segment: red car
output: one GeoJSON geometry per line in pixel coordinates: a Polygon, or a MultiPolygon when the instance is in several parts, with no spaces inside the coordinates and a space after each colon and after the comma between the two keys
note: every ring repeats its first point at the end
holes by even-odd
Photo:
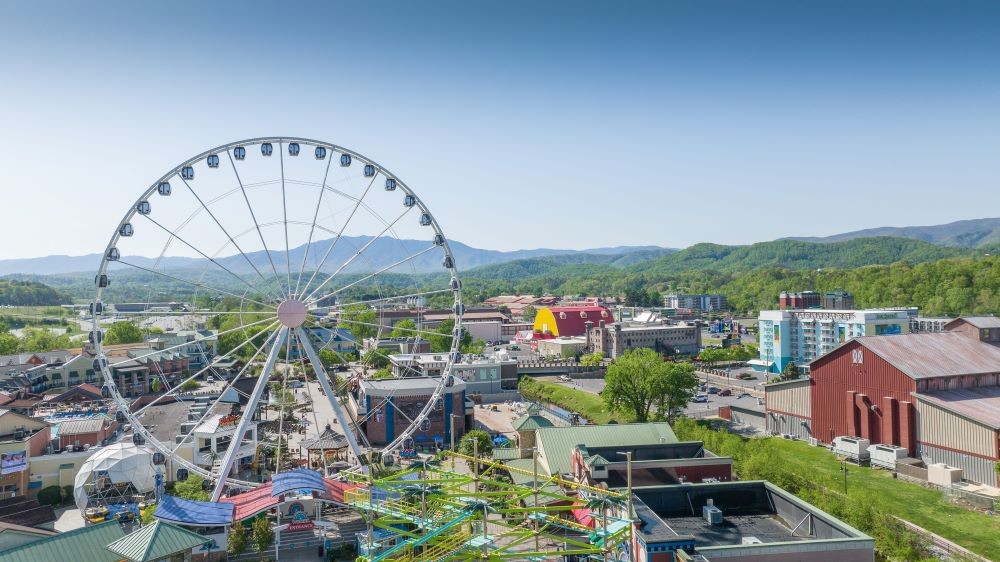
{"type": "Polygon", "coordinates": [[[730,396],[732,395],[732,391],[729,389],[724,389],[719,392],[720,397],[721,396],[730,396]]]}

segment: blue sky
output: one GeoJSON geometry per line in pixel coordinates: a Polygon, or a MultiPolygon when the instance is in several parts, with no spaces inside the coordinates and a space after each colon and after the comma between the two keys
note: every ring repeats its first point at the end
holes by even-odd
{"type": "Polygon", "coordinates": [[[674,2],[349,2],[82,3],[4,2],[0,30],[4,82],[0,88],[0,186],[5,258],[100,252],[118,219],[141,190],[178,162],[219,143],[266,134],[322,138],[369,155],[402,176],[427,202],[450,238],[483,248],[583,247],[650,244],[679,247],[698,242],[745,243],[795,235],[821,235],[874,226],[928,224],[1000,215],[1000,33],[1000,5],[986,2],[854,1],[733,1],[674,2]]]}

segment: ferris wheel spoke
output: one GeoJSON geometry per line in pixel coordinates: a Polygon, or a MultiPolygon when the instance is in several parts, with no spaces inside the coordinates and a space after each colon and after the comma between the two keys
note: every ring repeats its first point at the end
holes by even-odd
{"type": "Polygon", "coordinates": [[[198,202],[205,210],[219,228],[231,242],[233,246],[263,281],[267,284],[267,281],[254,263],[246,254],[239,245],[229,233],[211,210],[203,201],[183,176],[178,176],[198,202]]]}
{"type": "Polygon", "coordinates": [[[287,298],[291,298],[292,287],[291,286],[290,255],[288,227],[287,205],[284,166],[283,160],[284,152],[284,147],[283,143],[279,142],[279,155],[281,175],[281,181],[284,227],[286,252],[285,259],[286,264],[287,298]]]}
{"type": "Polygon", "coordinates": [[[163,230],[172,237],[184,244],[221,269],[226,272],[245,285],[252,291],[257,292],[261,289],[255,287],[243,278],[211,257],[195,246],[151,217],[149,214],[141,215],[163,230]]]}
{"type": "Polygon", "coordinates": [[[187,284],[210,291],[221,294],[225,294],[260,305],[268,309],[277,309],[273,305],[256,300],[247,298],[243,295],[211,286],[206,284],[177,277],[157,270],[141,266],[119,259],[118,262],[125,265],[179,282],[187,284]]]}
{"type": "MultiPolygon", "coordinates": [[[[339,230],[332,243],[329,244],[319,264],[312,273],[302,292],[308,291],[316,276],[322,269],[331,253],[343,236],[343,234],[353,218],[369,192],[375,181],[371,181],[359,198],[358,198],[343,225],[339,230]]],[[[404,211],[403,215],[407,214],[404,211]]]]}
{"type": "MultiPolygon", "coordinates": [[[[231,311],[195,311],[191,312],[179,311],[167,311],[163,312],[149,311],[141,311],[119,312],[114,313],[116,317],[121,317],[126,318],[134,316],[213,316],[262,315],[274,316],[274,312],[260,311],[244,311],[235,310],[231,311]]],[[[60,318],[51,318],[57,320],[60,318]]]]}
{"type": "Polygon", "coordinates": [[[336,395],[330,386],[330,378],[317,353],[309,340],[307,335],[302,338],[303,327],[295,328],[301,346],[305,351],[311,363],[319,381],[328,400],[351,448],[357,459],[363,458],[363,453],[347,418],[341,407],[336,395]]]}
{"type": "MultiPolygon", "coordinates": [[[[226,152],[235,176],[239,185],[249,212],[253,221],[263,247],[273,271],[274,275],[274,279],[279,288],[279,292],[282,292],[281,288],[280,279],[269,249],[266,243],[261,230],[260,225],[249,199],[249,198],[230,151],[227,150],[226,152]]],[[[258,270],[258,274],[262,276],[258,270]]]]}
{"type": "Polygon", "coordinates": [[[354,324],[382,329],[389,331],[397,331],[424,335],[436,337],[454,338],[454,334],[448,334],[412,328],[405,328],[386,324],[365,322],[351,319],[341,321],[341,323],[348,325],[354,324]]]}
{"type": "MultiPolygon", "coordinates": [[[[398,216],[381,231],[377,236],[373,237],[358,250],[345,262],[341,265],[321,283],[308,294],[303,300],[307,301],[311,298],[337,275],[351,264],[359,257],[376,241],[380,239],[399,221],[408,214],[413,207],[407,207],[405,211],[398,216]]],[[[330,251],[340,238],[344,231],[343,227],[327,251],[327,256],[324,256],[324,262],[330,251]]],[[[314,276],[322,267],[322,262],[319,267],[314,272],[314,276]]],[[[308,291],[309,284],[305,287],[308,291]]]]}
{"type": "Polygon", "coordinates": [[[293,294],[297,297],[308,256],[311,247],[321,205],[326,189],[326,183],[328,178],[329,170],[333,160],[332,154],[331,157],[327,159],[327,163],[324,174],[322,185],[320,189],[308,238],[303,255],[303,257],[297,277],[295,289],[293,294]]]}
{"type": "MultiPolygon", "coordinates": [[[[110,363],[109,367],[117,366],[131,361],[135,361],[192,344],[193,343],[202,343],[206,338],[200,338],[192,341],[182,343],[135,357],[130,357],[122,361],[114,363],[110,363]]],[[[274,323],[276,317],[272,316],[267,318],[238,326],[215,334],[216,339],[217,337],[231,333],[268,322],[274,323]]]]}
{"type": "Polygon", "coordinates": [[[431,245],[425,249],[415,253],[394,263],[358,279],[323,296],[307,302],[318,302],[326,299],[363,282],[411,261],[433,250],[438,246],[431,245]]]}
{"type": "Polygon", "coordinates": [[[370,299],[337,304],[330,307],[331,309],[336,310],[347,308],[353,306],[391,302],[406,299],[423,297],[454,292],[452,289],[442,289],[440,290],[432,290],[394,296],[383,297],[375,299],[370,299]]]}
{"type": "MultiPolygon", "coordinates": [[[[164,398],[170,397],[176,395],[184,384],[195,379],[201,375],[219,364],[225,360],[232,358],[234,353],[248,344],[252,345],[252,340],[260,335],[254,334],[236,346],[225,354],[218,357],[209,363],[204,367],[179,383],[165,393],[159,396],[148,404],[140,408],[135,414],[137,416],[164,398]]],[[[270,329],[278,323],[274,322],[265,329],[270,329]]]]}
{"type": "Polygon", "coordinates": [[[252,412],[255,412],[261,397],[267,385],[282,346],[287,340],[289,328],[281,326],[278,330],[273,341],[262,371],[248,403],[238,423],[229,447],[224,456],[216,484],[211,498],[212,502],[218,502],[221,497],[246,432],[253,418],[252,412]]]}
{"type": "MultiPolygon", "coordinates": [[[[235,377],[227,383],[220,394],[220,399],[225,392],[230,389],[236,390],[234,385],[247,371],[253,363],[276,335],[278,331],[274,331],[260,347],[257,347],[254,353],[241,369],[235,377]]],[[[208,416],[213,413],[214,408],[208,407],[202,415],[192,427],[174,447],[171,451],[171,454],[176,454],[177,449],[181,447],[190,437],[198,426],[201,425],[208,416]]],[[[218,404],[219,400],[214,403],[218,404]]],[[[252,339],[246,341],[251,341],[252,339]]]]}

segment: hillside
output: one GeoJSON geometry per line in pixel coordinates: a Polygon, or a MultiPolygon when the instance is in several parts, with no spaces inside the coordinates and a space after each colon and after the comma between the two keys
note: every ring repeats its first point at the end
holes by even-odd
{"type": "MultiPolygon", "coordinates": [[[[472,247],[457,241],[449,241],[450,247],[460,268],[465,270],[480,266],[530,258],[560,256],[589,256],[583,259],[605,259],[611,262],[621,258],[625,264],[663,255],[674,250],[652,246],[598,248],[587,250],[569,250],[544,248],[508,251],[487,250],[472,247]]],[[[54,275],[74,273],[93,273],[100,265],[100,253],[81,256],[52,255],[37,258],[0,260],[0,275],[54,275]]],[[[365,259],[353,262],[345,271],[350,272],[365,272],[383,268],[427,248],[429,241],[386,237],[376,240],[365,252],[365,259]]],[[[146,268],[195,269],[205,267],[208,260],[184,257],[166,257],[159,260],[141,256],[123,256],[123,261],[146,268]]],[[[329,255],[324,265],[324,271],[333,271],[352,257],[357,250],[373,239],[369,236],[343,236],[329,255]]],[[[409,261],[404,271],[428,272],[440,270],[440,256],[434,252],[409,261]]],[[[217,261],[234,272],[247,273],[252,269],[243,257],[238,254],[234,256],[219,257],[217,261]]],[[[265,251],[247,253],[251,262],[258,268],[267,269],[271,264],[265,251]]],[[[296,271],[305,251],[305,245],[290,248],[289,259],[296,271]]],[[[315,242],[310,255],[323,255],[331,243],[331,239],[315,242]]],[[[271,257],[279,269],[285,265],[285,252],[271,250],[271,257]]],[[[111,264],[111,270],[128,268],[121,264],[111,264]]]]}
{"type": "Polygon", "coordinates": [[[68,302],[68,298],[49,286],[37,282],[6,279],[0,279],[0,305],[9,306],[41,306],[58,305],[68,302]]]}
{"type": "Polygon", "coordinates": [[[957,248],[947,248],[921,241],[899,238],[880,237],[876,238],[861,238],[842,242],[822,243],[782,240],[759,243],[747,246],[726,246],[704,243],[649,261],[636,264],[628,269],[637,273],[675,273],[694,270],[733,271],[755,269],[763,267],[778,267],[791,269],[850,268],[899,262],[921,263],[940,259],[975,255],[975,251],[957,248]]]}
{"type": "Polygon", "coordinates": [[[823,237],[790,237],[786,240],[824,243],[837,242],[868,237],[887,236],[914,239],[940,245],[967,248],[994,246],[1000,245],[1000,217],[958,221],[942,225],[899,227],[883,227],[861,230],[823,237]]]}

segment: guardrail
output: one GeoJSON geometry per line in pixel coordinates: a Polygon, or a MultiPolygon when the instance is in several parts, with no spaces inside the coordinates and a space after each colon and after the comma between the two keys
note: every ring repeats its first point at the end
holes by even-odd
{"type": "Polygon", "coordinates": [[[892,517],[898,521],[906,528],[910,531],[921,536],[938,549],[943,551],[948,554],[960,555],[963,559],[985,562],[990,562],[990,560],[974,553],[965,548],[950,541],[915,524],[895,516],[892,517]]]}

